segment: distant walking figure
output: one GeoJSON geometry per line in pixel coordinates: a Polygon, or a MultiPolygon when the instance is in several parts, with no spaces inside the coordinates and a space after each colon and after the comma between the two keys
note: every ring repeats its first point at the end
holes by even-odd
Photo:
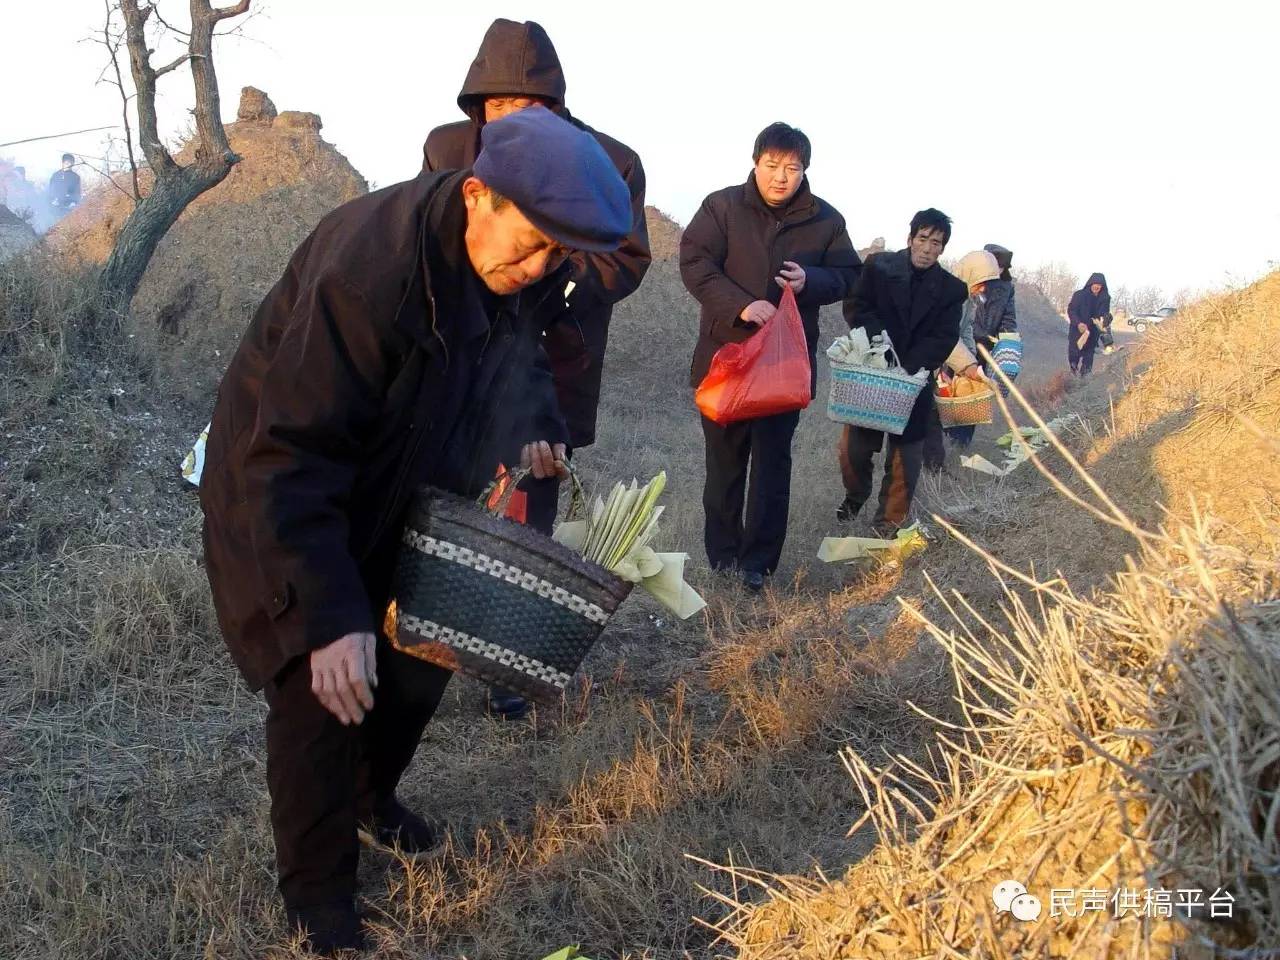
{"type": "Polygon", "coordinates": [[[1113,319],[1110,310],[1111,299],[1107,288],[1105,276],[1099,272],[1091,274],[1085,286],[1072,295],[1068,308],[1069,329],[1068,342],[1068,361],[1073,375],[1083,377],[1090,374],[1097,345],[1104,331],[1109,331],[1113,319]]]}

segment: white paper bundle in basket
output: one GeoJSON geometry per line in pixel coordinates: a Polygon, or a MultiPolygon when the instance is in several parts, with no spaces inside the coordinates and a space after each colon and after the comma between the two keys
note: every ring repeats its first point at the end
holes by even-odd
{"type": "Polygon", "coordinates": [[[827,352],[831,362],[831,377],[827,413],[830,420],[899,435],[904,432],[915,402],[928,379],[913,376],[898,365],[891,345],[887,341],[880,347],[861,346],[867,343],[864,331],[856,327],[850,338],[858,345],[846,348],[845,355],[882,358],[879,364],[838,360],[840,340],[827,352]]]}

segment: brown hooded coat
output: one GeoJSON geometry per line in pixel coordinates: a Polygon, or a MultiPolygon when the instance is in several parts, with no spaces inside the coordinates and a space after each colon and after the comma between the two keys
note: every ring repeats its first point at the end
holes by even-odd
{"type": "Polygon", "coordinates": [[[470,119],[436,127],[429,133],[423,148],[425,172],[470,167],[479,151],[486,96],[526,96],[542,98],[563,117],[595,137],[620,172],[632,195],[633,231],[618,251],[605,254],[576,252],[572,257],[574,289],[567,299],[568,309],[549,325],[543,343],[550,360],[557,394],[573,448],[581,448],[594,442],[602,372],[613,305],[637,290],[651,261],[644,209],[645,175],[639,156],[624,144],[574,118],[565,107],[565,80],[558,56],[546,32],[539,24],[497,19],[487,31],[458,96],[458,105],[470,119]]]}

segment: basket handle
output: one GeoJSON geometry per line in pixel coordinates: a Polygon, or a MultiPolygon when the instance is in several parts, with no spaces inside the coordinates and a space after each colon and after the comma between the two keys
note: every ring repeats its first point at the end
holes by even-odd
{"type": "MultiPolygon", "coordinates": [[[[517,468],[505,468],[494,477],[477,499],[477,504],[495,516],[502,516],[506,511],[521,482],[532,473],[530,468],[519,467],[517,468]],[[505,481],[506,485],[497,502],[491,508],[488,504],[494,493],[505,481]]],[[[572,492],[571,500],[566,520],[578,519],[585,515],[586,496],[576,469],[570,460],[566,460],[565,465],[568,471],[572,492]]]]}

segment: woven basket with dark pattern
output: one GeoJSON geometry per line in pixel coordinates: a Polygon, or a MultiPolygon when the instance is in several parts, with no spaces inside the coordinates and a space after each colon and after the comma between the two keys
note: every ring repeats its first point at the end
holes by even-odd
{"type": "Polygon", "coordinates": [[[491,513],[469,500],[425,487],[414,496],[404,531],[395,584],[395,647],[414,656],[513,691],[544,704],[556,702],[608,621],[633,585],[535,530],[491,513]]]}

